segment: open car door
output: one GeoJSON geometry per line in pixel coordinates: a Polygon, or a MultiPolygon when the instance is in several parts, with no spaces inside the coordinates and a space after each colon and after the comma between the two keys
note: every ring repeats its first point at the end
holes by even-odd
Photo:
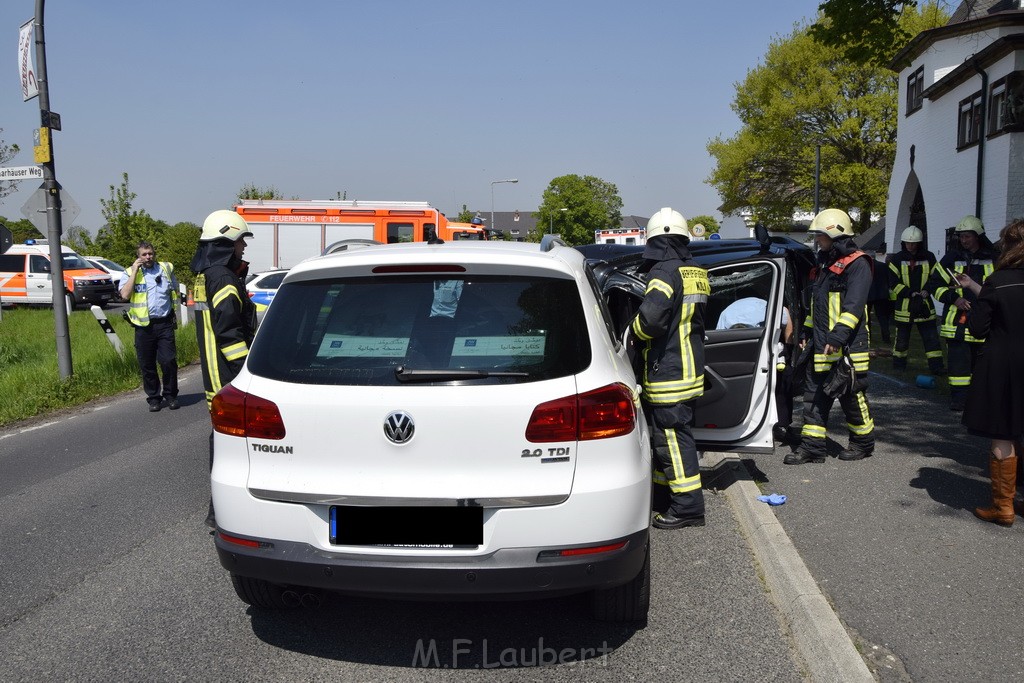
{"type": "MultiPolygon", "coordinates": [[[[786,258],[780,255],[762,254],[708,266],[711,294],[705,312],[705,392],[696,402],[694,432],[698,449],[755,453],[773,451],[772,428],[777,419],[774,392],[776,382],[776,359],[781,354],[783,321],[783,291],[786,280],[786,258]]],[[[594,271],[620,336],[635,315],[645,292],[644,276],[632,268],[615,268],[599,262],[594,271]]]]}

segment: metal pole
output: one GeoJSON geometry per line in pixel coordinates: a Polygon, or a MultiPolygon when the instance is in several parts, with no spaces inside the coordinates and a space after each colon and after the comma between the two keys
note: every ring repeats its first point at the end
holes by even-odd
{"type": "Polygon", "coordinates": [[[490,185],[491,191],[491,221],[490,226],[493,231],[495,229],[494,220],[494,185],[496,181],[492,181],[490,185]]]}
{"type": "Polygon", "coordinates": [[[815,176],[814,199],[814,212],[816,216],[819,211],[820,181],[820,154],[821,144],[816,145],[815,166],[815,176]]]}
{"type": "MultiPolygon", "coordinates": [[[[51,278],[57,356],[60,380],[71,378],[73,372],[68,319],[69,310],[65,298],[61,242],[62,230],[60,188],[55,176],[54,147],[50,129],[41,127],[40,136],[49,136],[49,159],[43,163],[43,188],[46,195],[47,236],[50,252],[51,278]]],[[[35,0],[35,34],[39,104],[42,122],[43,112],[50,112],[44,31],[44,10],[45,0],[35,0]]],[[[40,144],[46,143],[41,139],[40,144]]]]}

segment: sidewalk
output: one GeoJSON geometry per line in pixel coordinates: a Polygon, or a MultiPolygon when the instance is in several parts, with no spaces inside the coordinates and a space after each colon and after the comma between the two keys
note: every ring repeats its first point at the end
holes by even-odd
{"type": "MultiPolygon", "coordinates": [[[[950,412],[942,395],[872,372],[869,399],[876,426],[875,456],[858,462],[841,462],[831,456],[825,463],[787,466],[781,462],[788,449],[780,446],[774,455],[744,460],[747,470],[764,492],[788,495],[786,504],[773,508],[751,501],[748,489],[755,486],[741,475],[728,492],[734,509],[747,532],[777,603],[787,619],[809,668],[819,666],[825,681],[831,666],[840,680],[855,680],[841,668],[850,665],[850,640],[879,681],[1024,680],[1024,631],[1021,627],[1024,583],[1017,578],[1024,551],[1024,519],[1009,530],[976,520],[970,510],[989,501],[986,441],[967,436],[957,413],[950,412]],[[822,605],[830,604],[849,637],[843,639],[822,605]],[[799,577],[804,563],[814,581],[799,577]]],[[[828,433],[845,445],[846,430],[838,405],[833,411],[828,433]]],[[[842,445],[830,443],[833,457],[842,445]]]]}

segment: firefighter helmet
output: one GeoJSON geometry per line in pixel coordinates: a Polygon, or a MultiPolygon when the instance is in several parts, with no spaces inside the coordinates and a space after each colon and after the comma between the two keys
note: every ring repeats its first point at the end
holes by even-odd
{"type": "Polygon", "coordinates": [[[217,210],[210,214],[204,221],[200,241],[211,241],[221,238],[226,238],[232,241],[236,241],[242,237],[254,237],[245,220],[236,212],[229,210],[217,210]]]}
{"type": "Polygon", "coordinates": [[[915,243],[919,243],[923,241],[923,232],[915,226],[911,225],[906,228],[902,233],[901,238],[901,242],[915,243]]]}
{"type": "Polygon", "coordinates": [[[650,218],[646,230],[646,238],[648,241],[655,237],[671,235],[676,235],[690,238],[691,234],[688,228],[687,222],[680,212],[674,210],[668,207],[665,207],[658,211],[655,215],[650,218]]]}
{"type": "Polygon", "coordinates": [[[968,232],[973,232],[979,235],[984,234],[984,228],[980,219],[972,215],[966,215],[957,224],[954,230],[955,233],[968,232]]]}
{"type": "Polygon", "coordinates": [[[852,226],[852,222],[849,216],[845,211],[838,209],[825,209],[817,214],[812,221],[808,232],[824,234],[833,239],[845,236],[852,236],[855,234],[852,226]]]}

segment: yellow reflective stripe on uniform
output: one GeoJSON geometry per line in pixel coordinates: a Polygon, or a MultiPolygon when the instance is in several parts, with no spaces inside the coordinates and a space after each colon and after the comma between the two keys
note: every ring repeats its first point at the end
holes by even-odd
{"type": "Polygon", "coordinates": [[[970,375],[966,376],[948,376],[948,382],[950,386],[963,387],[969,386],[971,382],[971,376],[970,375]]]}
{"type": "Polygon", "coordinates": [[[664,473],[660,470],[656,469],[652,473],[652,482],[657,485],[668,485],[668,480],[664,473]]]}
{"type": "Polygon", "coordinates": [[[648,283],[645,293],[649,293],[654,290],[661,292],[668,298],[672,298],[673,294],[673,288],[667,283],[658,279],[651,279],[648,283]]]}
{"type": "Polygon", "coordinates": [[[680,324],[678,330],[680,345],[680,374],[683,382],[691,381],[696,374],[695,363],[690,335],[692,326],[691,321],[695,311],[695,304],[689,303],[682,303],[680,309],[680,324]]]}
{"type": "Polygon", "coordinates": [[[246,356],[248,352],[247,344],[243,341],[242,341],[222,347],[221,351],[226,359],[229,361],[233,361],[246,356]]]}
{"type": "Polygon", "coordinates": [[[215,308],[229,296],[234,296],[241,304],[241,298],[237,290],[234,286],[226,286],[215,293],[211,301],[211,306],[215,308]]]}
{"type": "Polygon", "coordinates": [[[802,427],[801,436],[817,439],[826,439],[826,426],[806,424],[802,427]]]}
{"type": "Polygon", "coordinates": [[[632,327],[634,332],[638,338],[644,341],[648,341],[654,338],[643,331],[641,322],[639,316],[638,316],[633,319],[632,327]]]}
{"type": "Polygon", "coordinates": [[[687,478],[683,464],[681,450],[674,429],[666,429],[665,433],[671,462],[675,478],[667,481],[672,493],[683,493],[701,488],[700,472],[687,478]]]}
{"type": "Polygon", "coordinates": [[[864,391],[860,391],[856,395],[858,407],[862,424],[858,425],[847,423],[847,427],[852,434],[860,436],[871,434],[873,432],[874,424],[870,414],[864,391]]]}
{"type": "Polygon", "coordinates": [[[870,354],[869,352],[858,352],[849,354],[854,367],[854,370],[858,372],[867,372],[869,368],[870,354]]]}
{"type": "Polygon", "coordinates": [[[841,351],[837,351],[830,354],[819,353],[815,353],[813,357],[814,372],[823,372],[828,371],[832,364],[839,360],[842,355],[841,351]]]}
{"type": "Polygon", "coordinates": [[[859,322],[858,317],[852,313],[848,312],[844,312],[838,317],[837,324],[846,326],[852,329],[856,327],[859,322]]]}
{"type": "MultiPolygon", "coordinates": [[[[223,386],[219,374],[219,365],[217,361],[217,352],[215,335],[212,325],[212,319],[211,312],[207,310],[201,313],[200,317],[203,327],[203,342],[205,349],[205,355],[207,360],[206,367],[208,372],[213,394],[215,394],[223,386]]],[[[207,400],[213,400],[211,395],[207,400]]]]}
{"type": "Polygon", "coordinates": [[[839,319],[841,311],[841,299],[840,292],[829,292],[829,313],[827,329],[831,329],[835,327],[839,319]]]}
{"type": "Polygon", "coordinates": [[[926,352],[926,358],[930,359],[935,358],[942,358],[943,354],[941,350],[936,350],[934,351],[930,351],[926,352]]]}

